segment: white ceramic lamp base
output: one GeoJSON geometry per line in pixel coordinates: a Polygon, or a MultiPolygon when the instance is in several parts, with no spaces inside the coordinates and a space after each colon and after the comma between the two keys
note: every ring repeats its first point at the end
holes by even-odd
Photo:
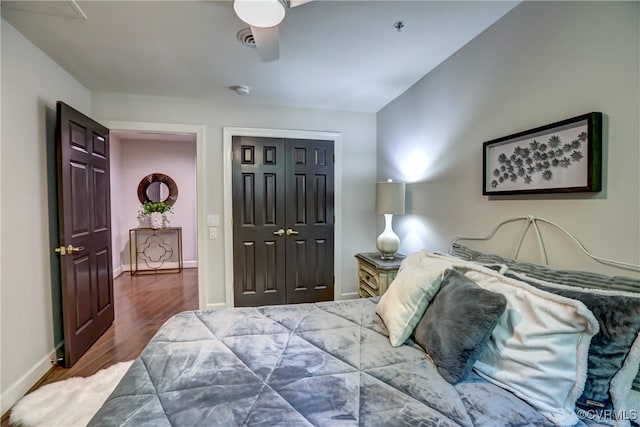
{"type": "Polygon", "coordinates": [[[392,231],[392,214],[385,214],[385,229],[378,237],[376,243],[377,248],[381,255],[382,259],[390,260],[395,259],[395,255],[399,249],[400,241],[399,237],[392,231]]]}

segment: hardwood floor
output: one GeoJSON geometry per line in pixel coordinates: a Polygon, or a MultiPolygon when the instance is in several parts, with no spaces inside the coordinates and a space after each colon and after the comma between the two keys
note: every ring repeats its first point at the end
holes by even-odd
{"type": "MultiPolygon", "coordinates": [[[[131,360],[137,357],[148,342],[166,320],[174,314],[187,310],[198,309],[198,279],[197,269],[183,269],[182,273],[129,276],[129,273],[124,273],[114,280],[114,301],[115,319],[113,324],[79,360],[72,368],[53,367],[30,391],[49,383],[76,376],[89,376],[102,369],[119,362],[131,360]]],[[[2,427],[10,426],[7,413],[2,418],[2,427]]]]}

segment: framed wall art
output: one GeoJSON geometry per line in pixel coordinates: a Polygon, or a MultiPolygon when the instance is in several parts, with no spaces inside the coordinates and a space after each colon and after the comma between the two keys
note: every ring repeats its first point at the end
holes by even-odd
{"type": "Polygon", "coordinates": [[[597,192],[601,190],[602,150],[602,112],[593,112],[489,141],[483,143],[483,195],[504,195],[572,192],[597,192]]]}

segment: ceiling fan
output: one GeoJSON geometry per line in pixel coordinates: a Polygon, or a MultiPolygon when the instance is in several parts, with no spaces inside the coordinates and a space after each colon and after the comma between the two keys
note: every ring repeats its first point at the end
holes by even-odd
{"type": "Polygon", "coordinates": [[[288,8],[292,8],[313,1],[311,0],[234,0],[234,10],[239,18],[246,23],[250,25],[251,32],[255,41],[257,51],[262,62],[267,62],[279,59],[279,33],[278,26],[284,18],[288,8]]]}

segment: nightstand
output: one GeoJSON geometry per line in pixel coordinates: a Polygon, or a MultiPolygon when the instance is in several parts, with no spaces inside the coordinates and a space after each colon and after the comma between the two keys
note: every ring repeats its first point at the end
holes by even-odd
{"type": "Polygon", "coordinates": [[[402,261],[405,259],[405,255],[396,254],[395,260],[383,260],[378,252],[374,253],[359,253],[355,255],[357,262],[357,273],[359,282],[358,291],[360,297],[369,297],[382,295],[386,290],[395,277],[402,261]]]}

